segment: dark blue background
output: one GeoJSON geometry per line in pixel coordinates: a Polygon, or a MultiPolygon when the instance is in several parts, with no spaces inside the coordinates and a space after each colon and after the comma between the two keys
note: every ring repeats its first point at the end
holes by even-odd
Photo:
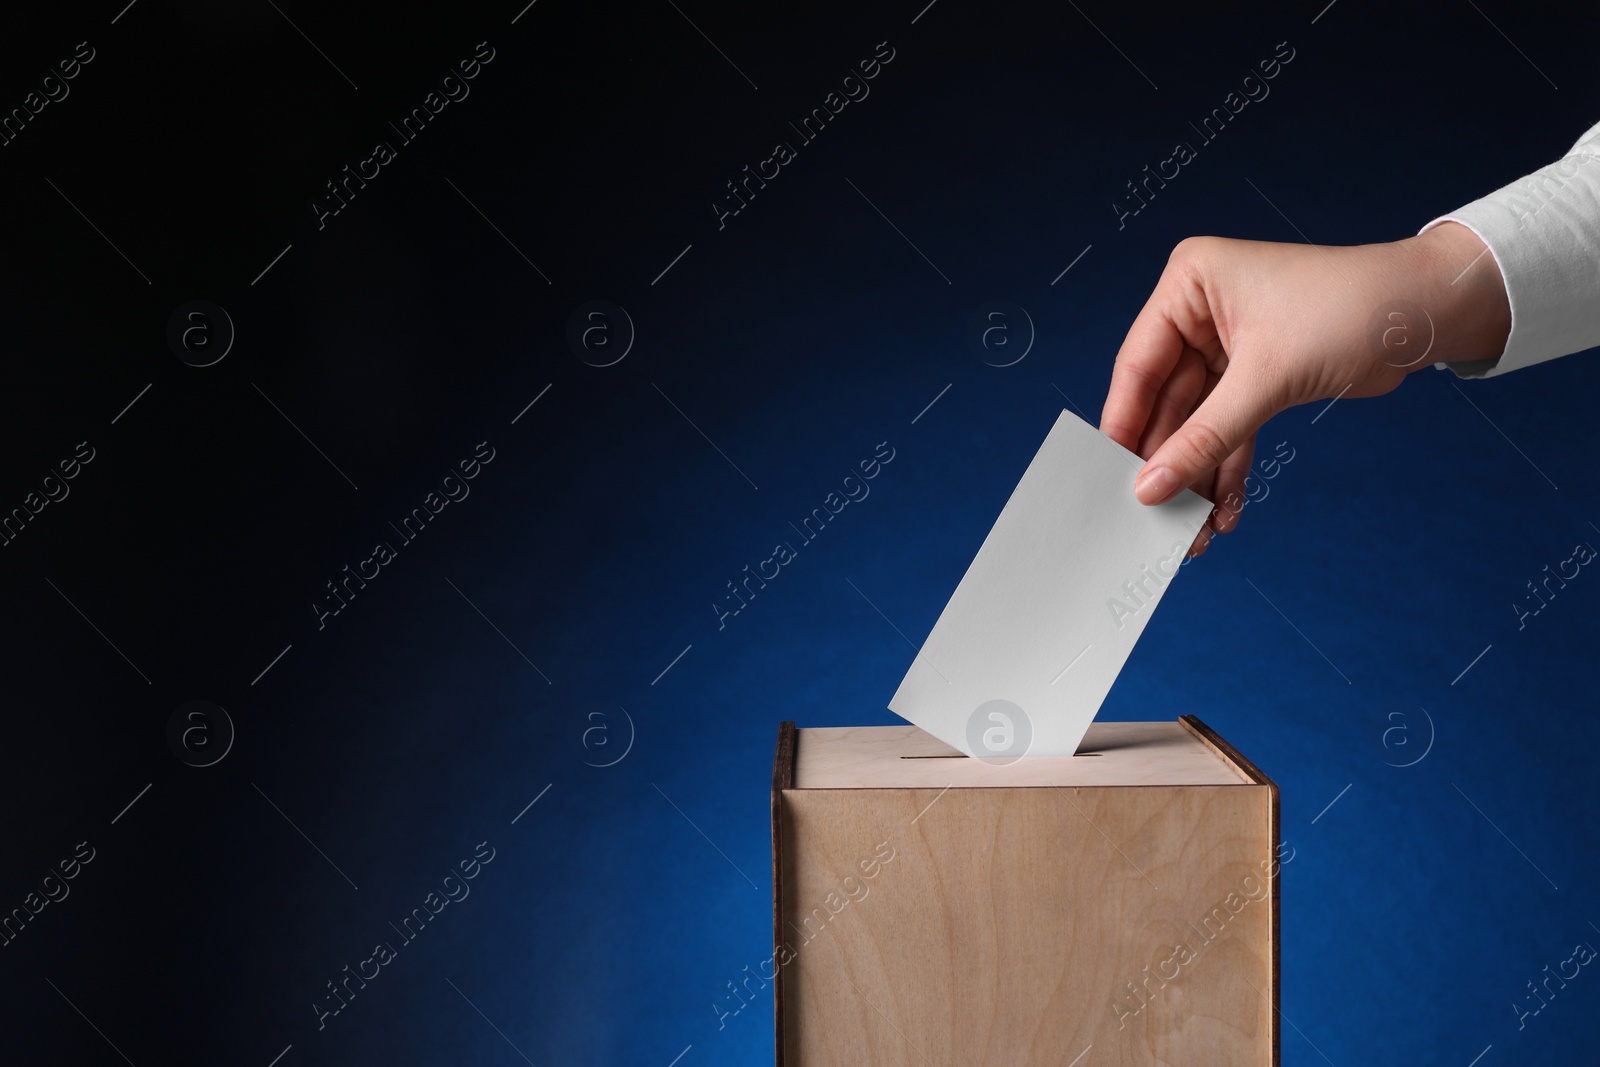
{"type": "MultiPolygon", "coordinates": [[[[97,457],[0,555],[5,612],[0,910],[10,911],[82,840],[96,857],[0,956],[0,1059],[7,1063],[271,1063],[325,1063],[750,1064],[772,1055],[770,1001],[717,1021],[727,983],[771,954],[768,790],[776,725],[890,724],[889,695],[927,632],[1067,396],[1097,421],[1116,348],[1177,240],[1194,233],[1333,244],[1389,240],[1560,155],[1599,115],[1593,17],[1531,4],[1045,5],[828,6],[475,4],[454,10],[173,3],[112,3],[16,21],[0,49],[4,108],[85,38],[97,56],[0,156],[9,345],[0,423],[0,508],[11,509],[82,439],[97,457]],[[720,231],[709,204],[883,40],[896,56],[817,141],[720,231]],[[483,39],[496,58],[321,231],[309,203],[483,39]],[[483,440],[496,459],[322,631],[310,603],[483,440]],[[885,440],[895,460],[749,607],[719,630],[711,604],[885,440]],[[320,1032],[311,1004],[483,842],[496,851],[470,888],[320,1032]],[[1119,230],[1112,203],[1284,40],[1296,58],[1146,209],[1119,230]],[[204,370],[179,363],[163,334],[172,309],[195,297],[225,306],[238,330],[228,358],[204,370]],[[206,769],[180,764],[164,739],[168,716],[191,698],[224,706],[239,733],[226,759],[206,769]],[[564,339],[569,314],[590,298],[626,307],[638,342],[614,367],[585,365],[564,339]],[[966,341],[970,315],[991,299],[1026,307],[1038,340],[1016,366],[990,367],[966,341]]],[[[1581,355],[1482,383],[1424,370],[1387,397],[1286,412],[1260,438],[1295,450],[1260,502],[1172,587],[1100,714],[1106,720],[1201,716],[1282,786],[1284,1063],[1509,1063],[1592,1060],[1600,980],[1586,970],[1519,1031],[1512,1004],[1596,928],[1594,651],[1600,580],[1584,573],[1520,631],[1510,604],[1581,541],[1600,544],[1592,427],[1600,364],[1581,355]]]]}

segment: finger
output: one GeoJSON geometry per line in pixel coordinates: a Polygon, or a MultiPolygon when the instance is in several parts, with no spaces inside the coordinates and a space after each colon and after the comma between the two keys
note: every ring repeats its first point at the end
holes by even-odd
{"type": "MultiPolygon", "coordinates": [[[[1203,475],[1194,485],[1190,486],[1191,490],[1209,502],[1213,503],[1212,513],[1215,513],[1215,503],[1221,499],[1217,491],[1217,473],[1213,471],[1203,475]]],[[[1208,514],[1208,521],[1202,528],[1210,528],[1208,514]]]]}
{"type": "Polygon", "coordinates": [[[1101,420],[1101,430],[1131,451],[1136,451],[1158,396],[1177,365],[1184,348],[1184,339],[1166,311],[1170,298],[1165,274],[1131,326],[1118,352],[1101,420]]]}
{"type": "Polygon", "coordinates": [[[1235,491],[1219,494],[1206,524],[1215,532],[1220,533],[1230,532],[1237,525],[1247,500],[1245,496],[1235,491]]]}
{"type": "MultiPolygon", "coordinates": [[[[1214,390],[1221,377],[1205,366],[1204,357],[1195,352],[1200,359],[1202,370],[1198,377],[1196,401],[1203,402],[1214,390]]],[[[1189,489],[1209,501],[1221,502],[1221,498],[1218,493],[1216,483],[1216,471],[1204,473],[1189,489]]],[[[1215,531],[1214,527],[1204,524],[1192,543],[1188,555],[1194,557],[1204,554],[1215,531]]],[[[1177,428],[1173,427],[1161,438],[1155,442],[1157,448],[1177,428]]],[[[1185,413],[1192,412],[1194,406],[1192,402],[1189,407],[1184,409],[1185,413]]],[[[1212,514],[1217,513],[1214,506],[1212,514]]]]}
{"type": "Polygon", "coordinates": [[[1189,419],[1151,456],[1135,480],[1135,493],[1144,504],[1159,504],[1173,497],[1183,488],[1194,484],[1202,475],[1217,468],[1282,407],[1246,365],[1236,359],[1189,419]]]}
{"type": "Polygon", "coordinates": [[[1224,461],[1218,469],[1215,482],[1217,507],[1213,511],[1209,521],[1212,529],[1218,533],[1227,533],[1236,526],[1246,497],[1246,480],[1252,469],[1255,435],[1251,434],[1244,444],[1224,461]]]}
{"type": "Polygon", "coordinates": [[[1136,450],[1141,457],[1146,459],[1179,428],[1187,417],[1196,409],[1207,381],[1207,369],[1203,358],[1197,350],[1186,347],[1181,353],[1175,368],[1157,396],[1142,438],[1136,450]]]}

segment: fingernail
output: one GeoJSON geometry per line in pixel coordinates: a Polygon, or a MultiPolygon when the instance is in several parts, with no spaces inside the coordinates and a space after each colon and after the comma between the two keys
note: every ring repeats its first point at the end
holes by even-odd
{"type": "Polygon", "coordinates": [[[1149,505],[1161,503],[1174,494],[1180,487],[1179,479],[1171,469],[1166,467],[1156,467],[1145,470],[1137,479],[1135,485],[1135,493],[1140,502],[1149,505]]]}

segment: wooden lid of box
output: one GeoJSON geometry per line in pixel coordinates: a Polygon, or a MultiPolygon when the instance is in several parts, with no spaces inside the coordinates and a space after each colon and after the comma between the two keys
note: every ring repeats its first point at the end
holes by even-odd
{"type": "Polygon", "coordinates": [[[1024,756],[1010,763],[970,757],[913,725],[795,729],[792,778],[782,787],[800,789],[1093,786],[1271,785],[1270,780],[1194,717],[1185,715],[1174,722],[1092,722],[1077,755],[1069,757],[1024,756]]]}

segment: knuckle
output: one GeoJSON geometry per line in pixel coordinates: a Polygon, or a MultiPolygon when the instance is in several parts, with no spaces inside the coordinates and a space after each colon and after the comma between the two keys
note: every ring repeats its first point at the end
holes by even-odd
{"type": "Polygon", "coordinates": [[[1203,422],[1192,420],[1185,428],[1185,446],[1200,469],[1210,469],[1220,466],[1229,456],[1233,450],[1222,435],[1213,427],[1203,422]]]}
{"type": "Polygon", "coordinates": [[[1142,429],[1127,421],[1115,420],[1107,420],[1102,423],[1101,430],[1114,440],[1133,450],[1134,446],[1130,446],[1126,443],[1133,440],[1135,447],[1142,429]]]}
{"type": "Polygon", "coordinates": [[[1119,357],[1115,366],[1137,391],[1153,394],[1165,383],[1166,378],[1130,357],[1119,357]]]}
{"type": "Polygon", "coordinates": [[[1218,242],[1216,238],[1204,236],[1191,236],[1180,240],[1170,253],[1168,263],[1170,267],[1186,270],[1198,269],[1209,259],[1218,242]]]}

